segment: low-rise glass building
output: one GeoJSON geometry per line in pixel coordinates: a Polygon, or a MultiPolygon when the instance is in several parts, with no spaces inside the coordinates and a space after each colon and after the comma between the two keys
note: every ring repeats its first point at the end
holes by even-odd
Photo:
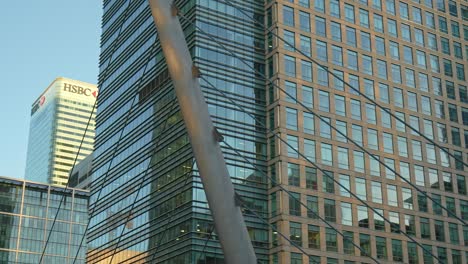
{"type": "Polygon", "coordinates": [[[78,248],[84,233],[88,219],[88,192],[77,189],[67,189],[26,181],[0,177],[0,263],[31,263],[38,264],[51,228],[53,224],[52,233],[48,242],[42,263],[85,263],[86,245],[85,240],[78,255],[78,248]],[[53,222],[62,199],[64,196],[55,225],[53,222]]]}

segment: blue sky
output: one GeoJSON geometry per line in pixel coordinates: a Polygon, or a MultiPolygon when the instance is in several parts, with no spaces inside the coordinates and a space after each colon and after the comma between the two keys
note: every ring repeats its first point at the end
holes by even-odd
{"type": "Polygon", "coordinates": [[[0,176],[23,178],[26,158],[31,105],[40,94],[56,77],[61,76],[97,84],[100,28],[100,24],[102,12],[102,1],[96,0],[48,0],[44,1],[30,0],[24,1],[3,1],[0,10],[0,98],[0,176]]]}

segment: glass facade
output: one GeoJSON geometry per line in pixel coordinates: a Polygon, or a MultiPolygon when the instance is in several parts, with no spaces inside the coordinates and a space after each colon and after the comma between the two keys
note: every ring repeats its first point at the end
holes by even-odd
{"type": "MultiPolygon", "coordinates": [[[[90,245],[87,259],[88,263],[130,263],[221,263],[223,255],[214,230],[208,206],[171,82],[167,72],[164,57],[157,40],[156,31],[147,0],[131,1],[104,1],[104,8],[99,85],[100,89],[97,120],[94,168],[92,176],[91,206],[94,210],[87,239],[90,245]],[[210,239],[204,249],[204,243],[210,239]]],[[[229,149],[228,144],[244,155],[263,171],[267,172],[267,151],[266,134],[256,121],[223,97],[211,85],[221,90],[260,120],[266,120],[265,82],[251,69],[227,52],[215,46],[209,38],[186,23],[182,23],[195,64],[199,67],[203,76],[200,83],[208,103],[209,111],[218,130],[222,133],[227,144],[221,143],[230,175],[237,190],[247,204],[264,217],[268,217],[267,181],[254,167],[229,149]]],[[[197,26],[243,56],[253,68],[264,72],[264,31],[252,27],[250,22],[238,20],[239,13],[220,2],[203,0],[175,1],[187,17],[197,16],[197,26]],[[211,19],[214,15],[220,18],[215,24],[211,19]]],[[[246,213],[245,217],[260,263],[268,263],[268,226],[251,214],[246,213]]],[[[263,18],[263,3],[250,1],[239,1],[248,13],[263,18]]]]}
{"type": "Polygon", "coordinates": [[[32,181],[61,186],[66,186],[72,168],[77,158],[76,163],[83,159],[93,151],[95,123],[95,111],[92,113],[97,94],[96,85],[60,77],[53,81],[43,94],[34,103],[32,107],[27,158],[26,164],[25,179],[32,181]],[[80,150],[80,145],[84,135],[84,139],[80,150]],[[88,120],[90,120],[88,128],[88,120]]]}
{"type": "MultiPolygon", "coordinates": [[[[464,221],[468,221],[467,173],[463,163],[448,155],[432,142],[412,130],[409,125],[461,160],[468,161],[468,104],[465,71],[468,55],[468,7],[460,1],[436,0],[413,1],[383,0],[270,0],[264,1],[230,0],[236,7],[217,0],[175,1],[183,14],[234,52],[234,56],[181,18],[192,55],[202,74],[200,81],[215,124],[223,134],[226,143],[221,143],[233,182],[247,204],[308,254],[303,253],[246,211],[246,221],[260,263],[372,263],[370,256],[385,262],[422,263],[433,257],[401,233],[406,232],[438,258],[453,263],[466,263],[468,233],[462,222],[442,208],[440,204],[464,221]],[[228,143],[278,183],[272,184],[248,162],[227,147],[228,143]],[[263,22],[288,44],[253,23],[243,12],[263,22]],[[210,85],[224,92],[244,109],[239,109],[210,85]],[[329,222],[345,235],[346,239],[324,223],[317,215],[329,222]],[[325,66],[326,70],[294,50],[299,50],[325,66]],[[368,203],[374,211],[365,206],[352,193],[368,203]],[[312,211],[307,211],[297,200],[306,204],[312,211]],[[405,179],[425,192],[420,193],[405,179]],[[260,124],[267,122],[269,132],[260,124]],[[363,252],[355,248],[351,242],[361,247],[363,252]],[[245,111],[257,116],[255,121],[245,111]],[[406,123],[396,120],[388,111],[406,123]],[[278,132],[282,141],[272,133],[278,132]]],[[[214,234],[210,215],[157,37],[147,1],[140,0],[129,2],[104,0],[104,11],[99,84],[101,92],[98,107],[95,160],[91,204],[93,214],[89,236],[88,262],[151,263],[222,263],[222,252],[214,234]]]]}
{"type": "Polygon", "coordinates": [[[0,177],[0,263],[21,263],[28,264],[39,263],[46,241],[48,237],[62,197],[64,197],[43,258],[43,263],[72,263],[76,256],[76,263],[85,263],[86,247],[86,242],[82,245],[81,250],[77,253],[80,242],[85,230],[88,219],[88,208],[89,192],[71,188],[66,191],[62,188],[26,181],[22,181],[0,177]]]}

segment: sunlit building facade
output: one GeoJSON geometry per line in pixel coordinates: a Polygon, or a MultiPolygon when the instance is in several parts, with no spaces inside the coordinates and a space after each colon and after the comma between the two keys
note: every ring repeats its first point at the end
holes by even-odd
{"type": "Polygon", "coordinates": [[[95,122],[95,109],[93,110],[97,95],[97,89],[95,85],[58,76],[32,105],[28,148],[26,164],[25,179],[33,181],[61,186],[66,186],[73,165],[83,159],[93,151],[95,122]]]}
{"type": "MultiPolygon", "coordinates": [[[[272,225],[267,226],[246,211],[246,220],[260,263],[374,263],[369,256],[383,263],[438,263],[432,254],[444,263],[467,263],[468,228],[463,223],[468,220],[467,173],[462,161],[467,162],[468,132],[468,107],[466,73],[468,53],[468,4],[462,1],[434,0],[409,1],[389,0],[289,0],[274,1],[194,0],[177,2],[182,13],[236,54],[236,57],[181,18],[193,59],[203,75],[200,81],[216,125],[224,135],[226,143],[221,143],[233,182],[247,204],[272,225]],[[277,181],[276,185],[271,183],[247,161],[226,145],[234,146],[258,168],[277,181]],[[249,15],[264,24],[288,44],[251,21],[249,15]],[[224,91],[241,106],[242,110],[214,89],[210,84],[224,91]],[[405,237],[403,231],[416,240],[422,247],[405,237]],[[257,116],[255,121],[242,111],[247,111],[257,116]],[[310,56],[326,68],[310,61],[306,56],[310,56]],[[235,57],[243,58],[251,68],[235,57]],[[439,146],[448,151],[454,158],[441,150],[439,146]],[[389,112],[408,124],[396,120],[389,112]]],[[[206,203],[159,44],[147,1],[104,1],[100,86],[92,196],[95,212],[91,220],[89,263],[104,261],[154,263],[222,263],[222,253],[214,235],[205,245],[212,228],[206,203]],[[121,257],[125,251],[131,252],[132,258],[121,257]]]]}
{"type": "Polygon", "coordinates": [[[277,235],[273,234],[271,257],[272,263],[375,263],[368,255],[383,263],[439,263],[428,251],[445,263],[467,263],[468,246],[468,230],[464,222],[468,221],[467,168],[438,148],[437,144],[461,161],[468,162],[468,107],[466,75],[468,52],[467,1],[430,0],[284,0],[280,1],[266,1],[266,24],[289,45],[269,34],[267,56],[269,74],[292,98],[276,89],[269,92],[269,116],[275,116],[273,126],[292,147],[287,147],[277,141],[277,158],[269,157],[269,163],[282,173],[277,176],[282,184],[314,212],[308,211],[288,195],[274,187],[270,192],[271,223],[279,227],[279,231],[304,249],[305,254],[277,235]],[[314,213],[333,225],[345,238],[320,220],[314,213]],[[322,68],[300,54],[297,49],[327,68],[322,68]],[[396,174],[405,178],[424,192],[419,192],[396,174]],[[373,210],[364,205],[346,189],[365,201],[373,210]],[[405,237],[401,232],[407,233],[423,247],[405,237]],[[408,126],[392,117],[389,112],[406,122],[408,126]],[[445,207],[460,219],[442,209],[437,203],[445,207]],[[316,163],[321,170],[316,169],[307,159],[316,163]],[[428,139],[411,130],[409,126],[413,127],[428,139]],[[295,149],[299,150],[304,156],[298,155],[295,149]],[[426,194],[437,202],[428,200],[426,194]],[[358,89],[362,95],[349,87],[358,89]],[[363,249],[356,248],[351,241],[363,249]]]}
{"type": "Polygon", "coordinates": [[[85,264],[86,240],[84,242],[79,253],[77,251],[84,233],[88,219],[87,209],[89,196],[87,191],[76,189],[69,189],[65,191],[63,188],[32,182],[0,177],[0,263],[10,264],[11,263],[32,264],[40,263],[41,256],[48,237],[59,206],[60,210],[55,223],[41,263],[74,263],[85,264]],[[63,199],[62,205],[59,203],[63,199]]]}

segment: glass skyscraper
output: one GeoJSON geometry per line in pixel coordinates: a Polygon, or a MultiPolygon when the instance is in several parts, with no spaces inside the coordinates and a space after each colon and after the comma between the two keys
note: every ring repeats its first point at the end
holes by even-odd
{"type": "MultiPolygon", "coordinates": [[[[386,0],[281,0],[276,1],[230,0],[189,0],[176,2],[182,13],[205,32],[213,36],[235,55],[227,51],[185,20],[181,20],[194,61],[201,71],[201,84],[216,126],[224,136],[223,150],[232,180],[248,207],[267,220],[272,228],[245,210],[247,225],[260,263],[374,263],[371,257],[383,263],[438,263],[431,253],[444,263],[467,263],[468,227],[463,223],[468,220],[467,173],[463,163],[468,161],[468,105],[466,75],[468,52],[468,3],[460,1],[434,0],[410,1],[386,0]],[[277,181],[273,185],[252,164],[277,181]],[[220,89],[235,101],[235,105],[215,89],[220,89]],[[271,33],[249,18],[264,22],[271,33]],[[234,146],[249,162],[227,146],[234,146]],[[416,243],[401,233],[407,233],[416,243]],[[439,146],[455,157],[446,154],[439,146]]],[[[98,107],[95,154],[91,203],[92,213],[88,258],[89,263],[169,263],[222,263],[222,252],[215,235],[210,237],[212,223],[178,107],[147,1],[104,1],[104,10],[99,84],[101,92],[98,107]]]]}
{"type": "Polygon", "coordinates": [[[38,182],[62,186],[66,186],[70,172],[77,157],[76,164],[93,151],[95,120],[95,111],[91,114],[97,95],[97,89],[96,85],[66,78],[60,77],[55,79],[37,100],[32,105],[28,148],[25,175],[25,179],[38,182]],[[78,157],[77,153],[84,135],[84,140],[78,157]],[[85,135],[84,134],[90,116],[91,120],[85,135]]]}
{"type": "Polygon", "coordinates": [[[78,247],[84,234],[88,218],[87,207],[88,209],[89,192],[76,189],[68,189],[66,192],[63,188],[32,182],[0,177],[0,263],[37,264],[40,260],[45,243],[48,237],[62,197],[63,201],[43,258],[43,263],[72,263],[85,264],[86,244],[82,244],[81,251],[77,254],[78,247]]]}

